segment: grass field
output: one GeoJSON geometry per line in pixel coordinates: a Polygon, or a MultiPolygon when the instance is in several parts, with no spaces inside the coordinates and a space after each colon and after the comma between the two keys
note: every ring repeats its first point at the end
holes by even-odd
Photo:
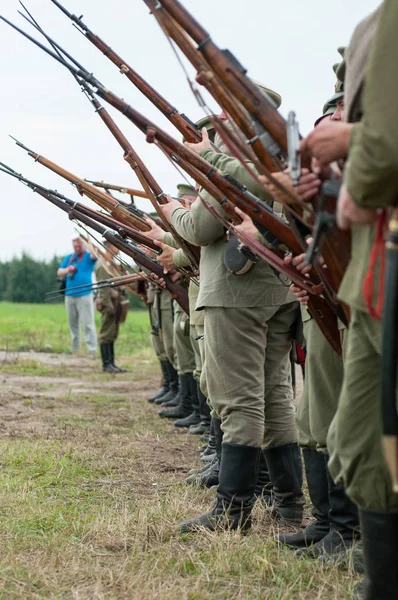
{"type": "MultiPolygon", "coordinates": [[[[198,441],[158,417],[156,409],[147,403],[146,398],[158,385],[159,371],[149,346],[145,313],[129,314],[129,325],[123,332],[125,348],[136,350],[133,361],[129,353],[121,357],[121,363],[131,371],[118,377],[101,373],[99,362],[83,357],[32,352],[1,355],[0,422],[0,600],[349,600],[357,579],[351,572],[296,558],[290,550],[279,547],[275,542],[276,529],[265,508],[258,504],[255,509],[253,530],[245,537],[237,533],[180,535],[176,526],[179,520],[198,514],[211,506],[215,492],[186,486],[183,481],[189,469],[198,464],[198,441]]],[[[31,348],[34,341],[40,351],[47,342],[61,352],[68,344],[63,307],[0,306],[0,307],[1,346],[31,348]]]]}
{"type": "MultiPolygon", "coordinates": [[[[66,311],[63,304],[40,304],[36,305],[24,304],[16,304],[0,302],[0,349],[12,351],[31,351],[40,352],[44,351],[59,352],[67,352],[70,348],[70,337],[67,320],[66,311]]],[[[126,321],[121,328],[118,344],[119,352],[124,355],[133,354],[140,351],[149,344],[149,319],[147,311],[142,311],[130,311],[126,321]]],[[[96,312],[97,329],[99,328],[100,314],[96,312]]]]}

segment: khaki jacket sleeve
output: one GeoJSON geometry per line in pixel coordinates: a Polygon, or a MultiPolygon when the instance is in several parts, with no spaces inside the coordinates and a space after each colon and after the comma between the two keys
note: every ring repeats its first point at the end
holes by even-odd
{"type": "Polygon", "coordinates": [[[164,237],[164,243],[176,249],[173,256],[174,263],[177,268],[181,268],[185,267],[190,266],[190,262],[182,249],[178,247],[176,242],[171,233],[167,232],[164,237]]]}
{"type": "Polygon", "coordinates": [[[164,236],[163,243],[167,245],[176,249],[180,248],[179,247],[173,236],[170,232],[166,232],[164,236]]]}
{"type": "MultiPolygon", "coordinates": [[[[228,174],[235,178],[239,183],[247,187],[248,191],[264,201],[272,203],[272,198],[260,184],[258,184],[245,167],[237,158],[224,154],[215,152],[212,148],[207,148],[201,152],[201,155],[205,160],[218,169],[224,174],[228,174]]],[[[259,175],[253,164],[249,161],[245,161],[246,163],[256,175],[259,175]]]]}
{"type": "Polygon", "coordinates": [[[345,179],[347,187],[353,199],[358,206],[365,208],[385,207],[396,204],[398,187],[398,118],[396,109],[398,94],[398,79],[397,75],[398,53],[397,33],[398,23],[398,2],[394,0],[385,0],[380,19],[379,28],[372,49],[364,92],[362,121],[354,126],[350,147],[349,160],[346,168],[345,179]]]}
{"type": "Polygon", "coordinates": [[[173,259],[174,263],[177,268],[182,268],[190,266],[190,262],[186,255],[183,251],[182,249],[178,249],[174,252],[173,259]]]}
{"type": "MultiPolygon", "coordinates": [[[[206,246],[224,236],[224,227],[207,209],[203,204],[200,198],[197,198],[189,210],[183,207],[179,207],[173,211],[171,220],[174,227],[177,231],[185,240],[194,245],[201,246],[206,246]]],[[[220,205],[212,198],[205,191],[200,192],[207,201],[217,207],[220,205]]]]}

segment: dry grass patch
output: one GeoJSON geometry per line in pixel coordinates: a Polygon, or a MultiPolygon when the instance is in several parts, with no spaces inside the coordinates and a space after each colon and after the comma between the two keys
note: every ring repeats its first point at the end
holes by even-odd
{"type": "Polygon", "coordinates": [[[155,408],[147,404],[145,397],[157,387],[159,374],[148,350],[142,354],[121,360],[121,364],[131,369],[130,373],[116,377],[100,374],[98,364],[87,359],[60,358],[61,363],[35,357],[36,364],[2,364],[0,451],[0,600],[283,600],[349,600],[356,578],[350,573],[343,573],[308,560],[297,560],[292,552],[275,544],[273,525],[264,507],[255,507],[255,528],[246,537],[236,533],[179,535],[175,524],[208,509],[215,492],[184,486],[184,476],[197,461],[198,440],[174,430],[172,424],[157,417],[155,408]]]}

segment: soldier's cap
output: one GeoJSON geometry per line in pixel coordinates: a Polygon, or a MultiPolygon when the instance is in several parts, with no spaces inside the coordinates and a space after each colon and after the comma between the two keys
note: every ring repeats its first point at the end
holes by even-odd
{"type": "Polygon", "coordinates": [[[178,192],[177,197],[180,198],[187,196],[195,197],[196,198],[198,194],[194,187],[188,184],[184,183],[177,185],[178,192]]]}
{"type": "MultiPolygon", "coordinates": [[[[215,134],[215,130],[212,122],[211,121],[210,116],[205,116],[198,120],[195,124],[199,132],[200,131],[201,131],[203,127],[205,127],[208,133],[211,140],[214,141],[215,134]]],[[[188,140],[183,136],[182,141],[182,143],[184,143],[188,140]]],[[[210,115],[215,118],[216,118],[216,115],[210,115]]]]}
{"type": "Polygon", "coordinates": [[[336,112],[336,105],[335,103],[333,104],[326,104],[324,107],[324,111],[322,115],[315,121],[314,126],[315,127],[317,126],[320,121],[324,118],[333,114],[336,112]]]}
{"type": "Polygon", "coordinates": [[[329,99],[324,108],[330,104],[336,104],[344,95],[344,84],[346,64],[345,59],[345,47],[339,47],[338,51],[342,57],[342,61],[333,65],[333,70],[337,78],[335,86],[335,94],[329,99]]]}
{"type": "Polygon", "coordinates": [[[272,99],[276,106],[276,108],[279,108],[282,102],[282,98],[278,93],[271,89],[265,86],[260,82],[252,78],[251,77],[251,81],[263,92],[272,99]]]}

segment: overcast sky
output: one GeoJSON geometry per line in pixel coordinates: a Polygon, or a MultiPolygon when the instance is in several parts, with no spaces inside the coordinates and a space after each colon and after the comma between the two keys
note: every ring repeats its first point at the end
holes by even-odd
{"type": "MultiPolygon", "coordinates": [[[[335,80],[331,65],[339,60],[337,47],[348,43],[355,25],[380,4],[379,0],[279,0],[183,0],[184,4],[209,31],[217,44],[232,51],[253,77],[279,92],[283,98],[281,111],[285,116],[290,109],[296,110],[302,134],[309,132],[324,103],[333,92],[335,80]]],[[[68,72],[0,21],[1,58],[0,67],[1,90],[0,101],[0,160],[26,176],[48,187],[55,188],[74,199],[81,199],[72,186],[36,163],[9,139],[8,134],[13,135],[35,151],[51,159],[79,176],[139,188],[134,174],[123,160],[119,147],[85,98],[68,72]]],[[[63,0],[67,9],[79,15],[84,14],[84,21],[175,106],[195,121],[204,115],[192,94],[184,74],[168,42],[142,0],[63,0]]],[[[54,253],[64,254],[70,251],[70,240],[74,230],[66,215],[17,182],[0,173],[1,190],[0,261],[26,251],[38,258],[50,258],[54,253]]],[[[173,129],[127,79],[70,24],[69,20],[48,0],[26,0],[26,4],[42,27],[113,91],[171,133],[173,129]]],[[[165,190],[172,195],[181,177],[157,148],[146,143],[142,134],[125,119],[111,110],[118,123],[165,190]]],[[[1,0],[1,14],[26,29],[31,29],[17,13],[18,0],[1,0]]],[[[217,110],[214,102],[210,101],[211,108],[217,110]]]]}

